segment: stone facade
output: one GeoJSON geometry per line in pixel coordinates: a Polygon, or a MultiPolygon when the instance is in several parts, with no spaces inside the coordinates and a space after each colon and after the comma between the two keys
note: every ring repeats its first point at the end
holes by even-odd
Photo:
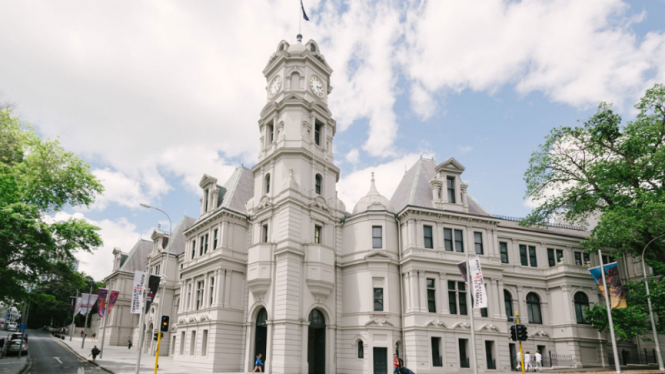
{"type": "MultiPolygon", "coordinates": [[[[600,366],[611,349],[605,336],[583,322],[581,307],[601,301],[587,267],[598,265],[597,255],[583,255],[580,243],[589,233],[572,227],[524,228],[511,219],[490,215],[468,193],[462,178],[465,167],[453,158],[439,164],[429,159],[421,159],[406,172],[391,200],[381,195],[375,187],[373,174],[370,192],[349,212],[337,197],[336,186],[340,172],[333,162],[333,140],[337,126],[327,105],[332,70],[314,41],[292,44],[282,41],[263,71],[267,82],[267,102],[259,117],[261,149],[257,163],[251,170],[240,166],[223,186],[212,176],[204,175],[200,183],[202,194],[200,216],[196,219],[185,218],[169,236],[156,229],[150,246],[141,241],[127,256],[117,250],[113,274],[107,278],[110,288],[121,290],[121,298],[111,316],[107,338],[111,344],[125,344],[129,335],[139,342],[138,316],[128,315],[132,270],[144,270],[161,275],[164,261],[169,261],[165,313],[170,313],[173,323],[160,352],[197,368],[223,372],[251,372],[256,354],[263,353],[268,373],[392,373],[392,354],[396,351],[415,372],[466,371],[471,354],[469,312],[475,315],[477,361],[481,372],[512,369],[515,346],[509,340],[509,326],[517,311],[531,334],[523,349],[568,356],[574,366],[600,366]],[[465,251],[480,256],[490,302],[486,310],[472,309],[456,264],[465,259],[465,251]]],[[[153,339],[161,297],[160,291],[146,319],[144,352],[155,353],[153,339]]],[[[631,259],[620,259],[621,270],[630,276],[640,275],[631,259]]]]}

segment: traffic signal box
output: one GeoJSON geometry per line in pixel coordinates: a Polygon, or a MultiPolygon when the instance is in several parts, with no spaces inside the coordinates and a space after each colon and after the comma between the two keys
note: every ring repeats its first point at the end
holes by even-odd
{"type": "Polygon", "coordinates": [[[161,319],[161,323],[160,330],[162,332],[168,332],[169,330],[170,317],[167,315],[163,315],[161,319]]]}
{"type": "Polygon", "coordinates": [[[514,341],[526,341],[528,338],[528,333],[527,328],[525,325],[519,324],[515,324],[517,325],[511,325],[510,328],[511,340],[514,341]]]}
{"type": "Polygon", "coordinates": [[[153,341],[154,339],[154,341],[158,341],[158,336],[159,338],[158,334],[161,334],[161,337],[163,337],[163,332],[159,332],[157,333],[158,332],[154,333],[153,341]]]}

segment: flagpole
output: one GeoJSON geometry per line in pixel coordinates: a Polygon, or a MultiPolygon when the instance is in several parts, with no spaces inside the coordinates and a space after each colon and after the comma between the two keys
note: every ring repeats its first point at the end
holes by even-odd
{"type": "MultiPolygon", "coordinates": [[[[92,293],[92,286],[91,284],[90,289],[86,303],[87,310],[86,313],[86,317],[83,328],[84,334],[82,341],[82,345],[81,348],[84,348],[85,339],[87,336],[87,334],[85,334],[85,329],[87,328],[88,320],[89,315],[92,308],[90,305],[90,300],[92,293]]],[[[82,300],[83,302],[83,297],[82,300]]]]}
{"type": "Polygon", "coordinates": [[[74,308],[73,316],[72,325],[70,329],[70,342],[72,341],[73,337],[73,333],[75,325],[75,323],[74,321],[78,311],[77,312],[77,307],[79,294],[79,290],[77,288],[77,291],[74,308]]]}
{"type": "Polygon", "coordinates": [[[107,292],[107,294],[105,302],[106,305],[103,311],[103,317],[104,321],[103,328],[101,346],[100,355],[100,359],[102,359],[103,358],[104,344],[106,328],[107,324],[108,308],[108,302],[106,302],[110,297],[110,292],[107,292]]]}
{"type": "Polygon", "coordinates": [[[476,356],[475,324],[474,323],[474,310],[472,301],[471,296],[472,289],[470,280],[471,274],[469,259],[468,248],[465,252],[466,258],[466,265],[467,277],[466,282],[467,288],[466,292],[467,296],[467,311],[470,317],[471,343],[472,346],[471,349],[473,368],[473,373],[478,374],[476,356]],[[470,310],[469,312],[469,306],[471,306],[470,310]]]}
{"type": "Polygon", "coordinates": [[[139,374],[143,343],[144,341],[144,337],[145,333],[143,332],[144,326],[144,317],[145,315],[144,310],[144,306],[146,302],[146,297],[145,293],[147,287],[144,286],[142,291],[143,295],[143,302],[140,309],[139,333],[139,338],[138,355],[136,367],[135,374],[139,374]]]}
{"type": "Polygon", "coordinates": [[[599,254],[600,267],[603,284],[604,293],[610,329],[610,333],[612,342],[614,358],[616,372],[621,373],[620,365],[617,346],[616,341],[612,317],[610,300],[606,280],[604,266],[602,258],[602,251],[598,250],[599,254]]]}

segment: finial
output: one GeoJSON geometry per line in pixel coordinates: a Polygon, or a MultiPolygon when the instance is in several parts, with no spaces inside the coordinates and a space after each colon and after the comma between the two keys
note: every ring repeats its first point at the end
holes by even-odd
{"type": "Polygon", "coordinates": [[[371,172],[371,181],[374,182],[375,180],[374,176],[374,172],[371,172]]]}
{"type": "Polygon", "coordinates": [[[159,222],[158,225],[157,230],[160,231],[161,231],[161,225],[159,222]]]}
{"type": "Polygon", "coordinates": [[[297,39],[298,43],[302,43],[302,38],[303,38],[302,34],[298,34],[297,37],[297,39]]]}

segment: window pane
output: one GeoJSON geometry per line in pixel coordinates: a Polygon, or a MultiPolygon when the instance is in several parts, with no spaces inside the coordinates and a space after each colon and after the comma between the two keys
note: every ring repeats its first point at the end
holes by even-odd
{"type": "Polygon", "coordinates": [[[501,262],[504,263],[509,263],[507,244],[508,243],[502,242],[500,242],[500,248],[501,262]]]}
{"type": "Polygon", "coordinates": [[[574,254],[575,260],[575,264],[580,266],[583,265],[582,262],[582,256],[581,252],[575,252],[574,254]]]}
{"type": "Polygon", "coordinates": [[[463,230],[454,230],[455,238],[455,250],[458,252],[464,252],[463,230]]]}
{"type": "Polygon", "coordinates": [[[362,341],[358,341],[358,358],[364,358],[364,350],[363,343],[362,341]]]}
{"type": "Polygon", "coordinates": [[[520,245],[519,247],[520,251],[520,255],[521,265],[524,266],[528,266],[528,260],[527,249],[526,245],[520,245]]]}
{"type": "Polygon", "coordinates": [[[448,293],[449,301],[449,306],[450,314],[457,314],[456,294],[457,293],[453,291],[449,291],[448,293]]]}
{"type": "Polygon", "coordinates": [[[434,279],[427,279],[427,287],[429,288],[433,288],[435,287],[434,282],[435,282],[434,279]]]}
{"type": "Polygon", "coordinates": [[[374,288],[374,311],[383,311],[383,288],[374,288]]]}
{"type": "Polygon", "coordinates": [[[589,253],[583,253],[584,265],[587,265],[585,264],[590,263],[590,257],[589,253]]]}
{"type": "Polygon", "coordinates": [[[429,226],[425,225],[424,227],[423,225],[424,239],[424,247],[427,248],[433,248],[432,231],[432,226],[429,226]]]}
{"type": "Polygon", "coordinates": [[[554,249],[550,248],[547,248],[548,260],[548,265],[551,267],[555,266],[556,264],[554,257],[554,249]]]}
{"type": "Polygon", "coordinates": [[[537,262],[536,251],[536,247],[532,246],[529,246],[529,253],[530,263],[531,267],[536,267],[538,266],[537,262]]]}
{"type": "Polygon", "coordinates": [[[563,250],[557,249],[556,251],[557,259],[557,263],[562,262],[563,262],[563,256],[564,258],[563,250]]]}
{"type": "Polygon", "coordinates": [[[455,194],[455,178],[453,177],[448,177],[447,180],[448,200],[449,203],[456,203],[455,194]]]}
{"type": "Polygon", "coordinates": [[[475,250],[476,254],[483,254],[483,250],[482,233],[476,232],[474,232],[474,238],[475,250]]]}
{"type": "Polygon", "coordinates": [[[467,315],[466,293],[467,292],[458,292],[459,299],[459,303],[460,315],[467,315]]]}
{"type": "Polygon", "coordinates": [[[448,289],[450,290],[454,290],[456,289],[455,284],[457,283],[453,281],[449,281],[447,282],[448,284],[448,289]]]}
{"type": "Polygon", "coordinates": [[[481,317],[488,317],[488,308],[481,308],[481,317]]]}
{"type": "Polygon", "coordinates": [[[428,311],[431,313],[436,313],[435,293],[435,289],[429,289],[427,290],[428,304],[428,311]]]}
{"type": "Polygon", "coordinates": [[[452,229],[450,229],[444,228],[444,242],[445,250],[448,251],[453,251],[453,238],[452,229]]]}
{"type": "Polygon", "coordinates": [[[380,226],[373,226],[372,229],[372,244],[373,248],[382,248],[382,227],[380,226]]]}

